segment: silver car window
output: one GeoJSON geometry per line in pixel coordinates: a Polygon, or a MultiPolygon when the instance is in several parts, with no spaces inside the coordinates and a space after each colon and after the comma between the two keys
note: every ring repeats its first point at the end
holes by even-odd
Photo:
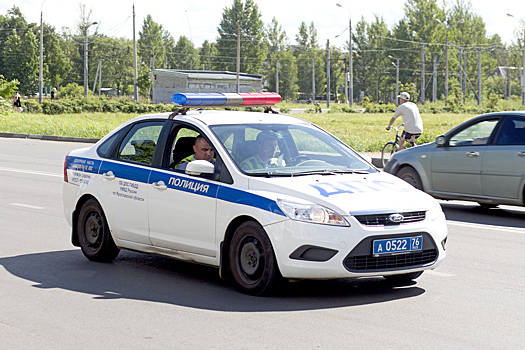
{"type": "Polygon", "coordinates": [[[451,136],[449,140],[449,146],[455,147],[462,146],[483,145],[487,144],[490,137],[499,120],[500,119],[494,119],[490,120],[484,120],[469,126],[466,128],[451,136]]]}

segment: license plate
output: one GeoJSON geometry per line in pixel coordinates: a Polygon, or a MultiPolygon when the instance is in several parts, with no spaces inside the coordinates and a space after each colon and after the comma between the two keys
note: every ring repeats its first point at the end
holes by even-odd
{"type": "Polygon", "coordinates": [[[410,237],[390,239],[378,240],[373,241],[373,255],[391,254],[398,253],[417,251],[422,250],[422,236],[417,236],[415,237],[410,237]]]}

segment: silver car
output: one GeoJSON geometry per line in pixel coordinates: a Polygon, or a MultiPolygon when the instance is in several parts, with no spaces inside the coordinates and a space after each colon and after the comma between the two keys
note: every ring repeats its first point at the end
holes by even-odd
{"type": "Polygon", "coordinates": [[[385,167],[385,171],[395,175],[436,198],[474,201],[485,207],[492,207],[500,204],[515,205],[525,205],[525,111],[519,112],[500,112],[481,115],[473,118],[452,129],[444,135],[438,136],[434,142],[411,148],[395,153],[385,167]]]}

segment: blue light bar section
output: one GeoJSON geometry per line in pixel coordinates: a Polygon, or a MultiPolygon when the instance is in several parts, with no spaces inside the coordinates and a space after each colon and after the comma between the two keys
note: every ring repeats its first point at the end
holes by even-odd
{"type": "Polygon", "coordinates": [[[171,102],[177,105],[189,107],[196,106],[206,107],[221,106],[247,106],[251,105],[256,106],[264,106],[273,105],[281,101],[281,95],[271,92],[260,92],[258,93],[241,93],[243,94],[233,93],[176,93],[171,96],[171,102]]]}

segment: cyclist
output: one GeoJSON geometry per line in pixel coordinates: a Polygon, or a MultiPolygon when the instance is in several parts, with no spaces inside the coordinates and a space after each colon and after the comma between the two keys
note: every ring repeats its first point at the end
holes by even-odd
{"type": "Polygon", "coordinates": [[[404,149],[404,144],[406,140],[408,142],[413,146],[416,139],[420,136],[423,131],[423,122],[416,104],[412,102],[409,102],[410,96],[407,92],[403,92],[398,96],[399,100],[399,105],[385,130],[389,130],[397,117],[401,116],[404,123],[404,130],[400,138],[399,145],[399,150],[404,149]]]}

